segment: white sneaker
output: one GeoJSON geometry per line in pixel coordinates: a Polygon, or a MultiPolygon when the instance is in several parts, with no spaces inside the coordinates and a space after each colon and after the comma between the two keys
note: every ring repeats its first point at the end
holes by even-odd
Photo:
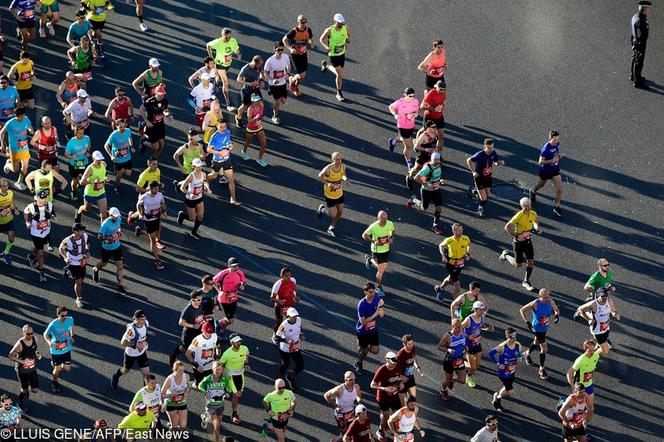
{"type": "Polygon", "coordinates": [[[26,190],[27,188],[27,186],[23,183],[17,181],[17,182],[14,183],[14,186],[18,189],[22,191],[26,190]]]}
{"type": "Polygon", "coordinates": [[[210,416],[209,415],[208,413],[204,413],[200,415],[201,421],[201,427],[203,430],[207,429],[209,421],[208,421],[210,416]]]}
{"type": "Polygon", "coordinates": [[[39,29],[39,34],[40,38],[46,38],[46,32],[44,28],[45,27],[40,26],[39,29]]]}
{"type": "Polygon", "coordinates": [[[47,21],[46,26],[48,28],[48,32],[50,36],[55,36],[55,30],[52,23],[47,21]]]}
{"type": "Polygon", "coordinates": [[[139,23],[139,27],[143,33],[144,32],[150,31],[149,30],[148,26],[143,23],[139,23]]]}
{"type": "Polygon", "coordinates": [[[82,308],[84,304],[82,298],[77,298],[75,302],[78,308],[82,308]]]}
{"type": "Polygon", "coordinates": [[[273,116],[271,119],[271,120],[275,125],[279,125],[280,124],[280,120],[278,116],[273,116]]]}

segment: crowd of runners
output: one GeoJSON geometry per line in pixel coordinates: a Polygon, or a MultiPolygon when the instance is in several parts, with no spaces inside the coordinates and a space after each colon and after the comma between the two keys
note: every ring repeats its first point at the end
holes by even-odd
{"type": "MultiPolygon", "coordinates": [[[[106,66],[103,28],[113,5],[109,0],[84,0],[65,36],[55,34],[60,14],[57,0],[12,0],[9,10],[15,16],[21,58],[0,79],[0,123],[5,176],[0,179],[0,231],[7,239],[0,252],[6,275],[16,257],[12,250],[17,235],[31,237],[33,248],[26,258],[41,284],[48,284],[47,267],[62,268],[61,277],[73,280],[73,301],[78,309],[85,307],[87,268],[91,267],[93,282],[100,283],[102,269],[112,260],[118,291],[126,294],[123,270],[123,230],[147,238],[146,246],[157,271],[178,264],[163,262],[161,254],[168,246],[161,236],[162,223],[168,222],[165,193],[178,194],[183,203],[175,220],[196,240],[205,217],[205,201],[214,181],[228,186],[231,206],[240,205],[235,186],[231,124],[244,129],[245,139],[239,153],[243,161],[251,160],[250,145],[257,140],[259,148],[255,162],[268,168],[265,89],[271,98],[272,123],[279,126],[289,95],[302,96],[309,66],[308,52],[319,43],[328,55],[319,68],[334,75],[335,98],[343,103],[344,64],[351,39],[350,29],[342,13],[316,38],[304,15],[297,16],[295,26],[273,45],[274,54],[265,60],[258,55],[244,54],[231,29],[222,28],[219,37],[208,42],[202,65],[188,77],[192,126],[183,137],[187,139],[171,156],[182,177],[165,183],[159,168],[171,114],[159,59],[149,58],[146,70],[137,77],[110,87],[115,94],[105,112],[95,112],[87,88],[97,67],[106,66]],[[53,109],[35,125],[28,116],[36,106],[32,83],[39,70],[29,55],[37,32],[40,38],[65,38],[70,48],[61,56],[71,64],[55,94],[62,109],[53,109]],[[94,149],[90,137],[90,118],[107,119],[109,134],[101,149],[94,149]],[[33,193],[35,201],[19,209],[13,200],[14,191],[33,193]],[[136,195],[135,207],[118,207],[112,200],[124,192],[136,195]],[[53,222],[71,226],[71,234],[63,239],[50,236],[53,222]],[[56,216],[65,203],[78,208],[72,221],[56,216]],[[247,61],[233,80],[229,68],[243,59],[247,61]],[[64,118],[63,134],[53,123],[64,118]]],[[[124,352],[124,363],[108,376],[113,389],[137,365],[146,385],[127,401],[129,413],[117,426],[133,431],[166,425],[172,429],[187,429],[189,412],[199,414],[202,429],[210,428],[215,442],[222,440],[225,401],[231,401],[230,422],[242,426],[244,414],[257,413],[257,404],[242,403],[243,391],[251,379],[251,357],[236,319],[238,300],[251,278],[240,269],[240,261],[232,256],[216,275],[201,275],[201,286],[192,290],[180,316],[181,342],[168,357],[172,373],[160,381],[150,370],[148,351],[149,312],[136,310],[124,330],[117,330],[124,352]],[[187,399],[197,390],[205,395],[205,410],[189,410],[187,399]]],[[[417,379],[423,376],[412,333],[403,335],[401,350],[385,352],[383,365],[365,369],[367,354],[380,354],[379,326],[391,299],[383,286],[397,229],[386,211],[380,211],[361,236],[370,245],[364,261],[367,269],[375,269],[375,280],[366,283],[357,306],[357,361],[343,375],[343,382],[327,391],[320,400],[328,402],[339,429],[330,441],[358,442],[380,440],[409,441],[427,434],[418,420],[417,379]],[[362,391],[356,379],[371,374],[370,392],[362,391]],[[379,410],[371,410],[362,398],[374,392],[379,410]]],[[[555,296],[548,287],[537,290],[530,284],[535,265],[534,247],[543,222],[533,208],[538,193],[550,180],[555,192],[554,216],[563,217],[560,134],[552,129],[539,154],[538,176],[503,231],[514,247],[495,257],[525,271],[520,284],[536,297],[518,310],[532,336],[519,343],[515,326],[504,330],[505,341],[484,348],[503,386],[491,399],[497,415],[489,415],[472,441],[498,441],[498,418],[515,392],[514,381],[520,363],[537,367],[540,379],[546,380],[547,335],[560,318],[555,296]]],[[[409,87],[385,109],[396,119],[396,134],[387,140],[386,156],[402,143],[405,188],[419,188],[419,194],[403,200],[407,206],[425,213],[433,205],[432,232],[443,237],[449,228],[441,225],[447,64],[444,43],[438,38],[417,68],[423,75],[425,89],[420,100],[414,87],[409,87]]],[[[442,302],[450,289],[450,325],[437,344],[442,359],[440,394],[443,401],[453,400],[456,385],[476,386],[487,378],[478,372],[483,352],[482,332],[494,330],[490,308],[500,302],[481,295],[481,282],[471,281],[462,293],[461,273],[471,256],[471,240],[457,222],[437,246],[447,275],[433,286],[433,294],[442,302]]],[[[621,319],[612,295],[615,288],[609,262],[601,257],[596,270],[582,289],[589,295],[574,316],[588,324],[591,338],[579,344],[580,354],[566,373],[571,392],[557,404],[564,440],[584,442],[594,410],[594,375],[599,358],[610,355],[610,322],[621,319]]],[[[270,341],[277,347],[282,362],[273,389],[262,399],[267,418],[263,430],[283,441],[297,405],[298,377],[306,366],[301,346],[307,326],[298,312],[297,284],[290,268],[283,267],[268,296],[275,309],[270,341]]],[[[77,312],[60,305],[48,327],[38,331],[28,323],[8,355],[16,367],[19,383],[17,404],[5,393],[0,418],[2,428],[16,428],[40,388],[36,369],[42,358],[51,360],[53,393],[61,393],[59,379],[70,372],[76,351],[74,320],[77,312]]],[[[351,182],[340,152],[332,152],[330,162],[318,174],[324,200],[314,214],[331,218],[327,233],[335,238],[344,213],[344,194],[351,182]]],[[[497,153],[494,140],[487,138],[478,152],[467,158],[469,197],[477,200],[477,217],[486,217],[491,196],[493,166],[506,164],[497,153]]],[[[141,31],[149,30],[143,19],[143,0],[134,1],[141,31]]],[[[94,428],[105,429],[106,420],[98,419],[94,428]]]]}

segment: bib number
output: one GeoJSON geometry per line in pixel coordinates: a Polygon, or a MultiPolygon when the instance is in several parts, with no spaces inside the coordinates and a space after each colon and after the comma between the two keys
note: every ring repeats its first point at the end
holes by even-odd
{"type": "Polygon", "coordinates": [[[381,245],[383,245],[388,244],[389,240],[389,237],[387,236],[383,237],[378,238],[376,244],[380,246],[381,245]]]}
{"type": "Polygon", "coordinates": [[[171,402],[176,403],[182,402],[184,399],[184,395],[182,394],[171,395],[171,402]]]}
{"type": "Polygon", "coordinates": [[[207,359],[211,359],[213,357],[214,351],[213,349],[206,349],[201,352],[201,358],[205,360],[207,359]]]}
{"type": "Polygon", "coordinates": [[[4,108],[6,109],[2,109],[2,116],[9,116],[13,115],[14,111],[14,109],[12,108],[4,108]]]}
{"type": "Polygon", "coordinates": [[[592,381],[593,376],[593,372],[586,372],[588,373],[584,373],[583,380],[583,382],[588,382],[592,381]]]}
{"type": "Polygon", "coordinates": [[[93,76],[91,71],[87,71],[83,73],[83,76],[85,80],[90,80],[94,77],[93,76]]]}
{"type": "Polygon", "coordinates": [[[34,18],[35,12],[33,9],[26,9],[28,10],[24,10],[23,16],[27,19],[32,19],[34,18]]]}
{"type": "Polygon", "coordinates": [[[452,361],[452,365],[454,369],[458,369],[464,366],[465,363],[463,358],[457,358],[452,361]]]}
{"type": "Polygon", "coordinates": [[[290,413],[286,412],[280,413],[282,412],[278,413],[277,418],[278,421],[283,422],[287,421],[290,416],[290,413]]]}
{"type": "Polygon", "coordinates": [[[516,364],[506,364],[505,368],[505,372],[509,374],[513,374],[516,372],[517,366],[516,364]]]}
{"type": "Polygon", "coordinates": [[[472,336],[474,337],[470,337],[469,339],[471,346],[476,347],[480,344],[481,340],[481,336],[472,336]]]}
{"type": "Polygon", "coordinates": [[[203,187],[202,185],[200,186],[194,187],[192,194],[195,196],[199,196],[202,195],[203,191],[203,187]]]}
{"type": "Polygon", "coordinates": [[[365,324],[364,327],[365,330],[370,330],[375,328],[376,326],[376,321],[374,320],[372,321],[370,321],[365,324]]]}
{"type": "Polygon", "coordinates": [[[344,50],[345,46],[346,45],[336,45],[338,46],[334,46],[333,52],[336,54],[338,54],[342,52],[344,50]]]}
{"type": "Polygon", "coordinates": [[[24,148],[26,148],[28,145],[28,140],[26,139],[20,139],[22,140],[18,140],[17,145],[19,149],[24,148]]]}
{"type": "Polygon", "coordinates": [[[94,8],[94,14],[97,15],[102,15],[104,12],[104,8],[102,7],[98,7],[94,8]]]}
{"type": "Polygon", "coordinates": [[[163,114],[155,114],[154,116],[153,114],[152,121],[154,123],[158,123],[162,121],[163,119],[163,114]]]}
{"type": "Polygon", "coordinates": [[[34,367],[35,367],[35,360],[33,359],[26,359],[23,364],[23,368],[26,369],[30,369],[34,367]]]}
{"type": "Polygon", "coordinates": [[[296,342],[292,342],[288,344],[289,348],[289,352],[295,352],[299,350],[300,348],[300,342],[298,341],[296,342]]]}
{"type": "Polygon", "coordinates": [[[237,301],[238,297],[237,291],[230,291],[228,292],[223,292],[223,297],[230,303],[237,301]]]}
{"type": "Polygon", "coordinates": [[[68,344],[68,342],[66,341],[55,341],[54,346],[56,350],[63,350],[67,348],[68,344]]]}
{"type": "Polygon", "coordinates": [[[40,153],[50,155],[56,152],[56,146],[54,145],[47,145],[39,144],[39,147],[40,153]]]}
{"type": "Polygon", "coordinates": [[[609,329],[609,322],[607,321],[608,322],[603,322],[599,324],[599,328],[600,332],[604,332],[609,329]]]}
{"type": "Polygon", "coordinates": [[[36,223],[36,227],[37,229],[42,231],[46,230],[49,226],[50,222],[49,220],[43,220],[45,221],[40,221],[36,223]]]}
{"type": "Polygon", "coordinates": [[[550,321],[550,317],[548,316],[542,316],[544,317],[539,317],[539,325],[544,326],[545,326],[549,325],[550,321]]]}
{"type": "Polygon", "coordinates": [[[482,174],[485,176],[487,176],[491,174],[492,172],[492,167],[485,167],[484,169],[483,167],[482,174]]]}
{"type": "Polygon", "coordinates": [[[101,190],[105,188],[105,182],[94,182],[93,185],[93,189],[96,191],[101,190]]]}

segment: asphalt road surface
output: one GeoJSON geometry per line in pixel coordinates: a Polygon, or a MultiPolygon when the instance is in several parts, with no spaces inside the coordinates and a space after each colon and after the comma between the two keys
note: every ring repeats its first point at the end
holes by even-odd
{"type": "MultiPolygon", "coordinates": [[[[40,336],[59,304],[68,306],[77,326],[73,371],[62,378],[63,394],[50,393],[48,360],[39,363],[42,391],[34,397],[25,420],[28,426],[87,427],[98,417],[116,426],[142,380],[136,370],[122,378],[119,390],[111,390],[109,378],[123,359],[119,339],[135,308],[145,309],[151,324],[150,349],[151,368],[161,382],[168,373],[167,356],[179,340],[178,316],[201,275],[218,271],[230,256],[238,257],[250,283],[241,297],[237,325],[254,359],[241,406],[242,426],[225,421],[224,433],[243,441],[257,440],[264,415],[260,404],[277,374],[279,355],[269,340],[273,318],[268,292],[282,265],[293,267],[303,301],[298,307],[304,322],[306,371],[300,376],[297,415],[289,425],[288,440],[327,441],[337,429],[323,396],[355,362],[354,310],[363,284],[374,276],[362,264],[368,247],[359,236],[380,209],[387,209],[396,225],[396,238],[385,283],[387,315],[380,321],[381,355],[369,358],[364,367],[373,373],[387,350],[398,350],[403,333],[413,333],[425,377],[418,380],[418,400],[427,440],[469,440],[492,409],[491,396],[501,385],[486,355],[474,388],[456,385],[457,399],[443,403],[438,393],[443,368],[436,342],[449,328],[449,291],[445,302],[437,302],[431,289],[444,272],[436,247],[441,239],[429,230],[430,218],[405,207],[404,160],[384,147],[395,123],[385,108],[408,86],[414,86],[420,99],[425,79],[415,68],[437,37],[445,40],[448,58],[443,227],[459,220],[473,242],[472,259],[462,274],[463,285],[478,279],[492,308],[487,318],[499,329],[485,335],[485,350],[501,342],[504,328],[516,325],[522,345],[531,340],[517,309],[535,297],[520,286],[522,274],[497,260],[501,249],[511,246],[502,226],[517,209],[518,189],[488,203],[486,219],[474,218],[475,203],[465,196],[471,177],[463,162],[489,135],[508,165],[495,171],[495,180],[529,188],[536,179],[538,151],[551,128],[561,132],[564,217],[553,216],[553,186],[540,191],[538,210],[544,233],[534,239],[537,263],[531,281],[538,287],[550,287],[563,315],[549,333],[548,381],[539,380],[536,368],[520,366],[515,386],[516,398],[503,401],[509,412],[499,415],[501,440],[559,441],[560,425],[554,405],[568,390],[564,375],[589,335],[588,328],[570,318],[584,297],[581,288],[602,255],[611,261],[618,288],[615,298],[623,320],[612,323],[613,352],[597,366],[596,414],[590,426],[596,441],[658,441],[664,433],[662,398],[664,352],[661,347],[663,216],[662,150],[664,103],[664,11],[656,8],[650,20],[651,35],[644,72],[653,88],[650,92],[633,89],[627,79],[631,54],[628,24],[637,2],[513,1],[509,2],[413,1],[264,2],[256,1],[148,1],[145,16],[154,33],[140,33],[131,5],[118,0],[105,28],[108,69],[96,68],[90,90],[96,111],[103,112],[116,84],[128,87],[153,56],[160,59],[176,124],[168,128],[167,148],[160,159],[164,182],[181,176],[170,157],[195,119],[186,102],[188,77],[205,55],[205,42],[218,36],[221,27],[232,27],[246,61],[254,54],[270,55],[273,41],[279,40],[304,12],[317,38],[336,12],[344,13],[353,35],[346,61],[345,104],[335,101],[333,77],[315,68],[324,55],[315,49],[301,99],[289,96],[279,128],[266,121],[269,148],[267,169],[234,156],[241,208],[229,206],[226,186],[213,184],[214,196],[207,199],[202,241],[193,240],[170,218],[163,231],[165,271],[154,270],[145,239],[124,236],[128,296],[116,294],[113,274],[104,270],[100,286],[86,279],[87,309],[75,308],[70,281],[61,279],[62,262],[52,253],[47,258],[49,283],[41,284],[25,258],[32,243],[19,222],[14,266],[0,266],[0,290],[2,353],[6,355],[28,321],[40,336]],[[326,220],[317,220],[314,211],[323,198],[316,176],[334,150],[343,153],[351,183],[346,192],[346,211],[337,240],[325,234],[326,220]]],[[[54,93],[66,69],[64,35],[76,5],[66,0],[56,39],[39,40],[31,49],[37,65],[37,110],[29,115],[33,122],[49,114],[63,130],[54,93]]],[[[135,203],[133,184],[144,158],[137,155],[132,182],[124,181],[121,196],[110,194],[109,203],[127,213],[135,203]]],[[[57,244],[68,232],[75,206],[62,195],[55,202],[59,212],[53,236],[57,244]]],[[[2,8],[6,52],[5,73],[17,55],[13,18],[2,8]]],[[[0,389],[17,395],[18,385],[10,361],[1,361],[0,389]]],[[[197,437],[210,438],[199,427],[203,398],[193,395],[188,419],[197,437]]],[[[378,416],[368,374],[359,378],[374,423],[378,416]]],[[[93,147],[101,148],[109,132],[108,123],[96,121],[92,133],[93,147]]],[[[173,217],[183,204],[169,187],[166,194],[170,213],[173,217]]],[[[82,220],[94,232],[98,219],[95,209],[82,220]]],[[[15,193],[21,209],[29,200],[28,193],[15,193]]],[[[99,244],[93,240],[93,257],[99,257],[99,244]]],[[[235,61],[231,73],[234,78],[242,64],[235,61]]],[[[243,135],[233,127],[236,142],[243,135]]]]}

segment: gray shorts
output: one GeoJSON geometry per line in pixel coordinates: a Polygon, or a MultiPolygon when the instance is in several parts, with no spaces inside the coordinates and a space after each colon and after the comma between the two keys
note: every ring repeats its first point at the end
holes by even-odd
{"type": "Polygon", "coordinates": [[[223,418],[224,409],[224,405],[222,404],[223,405],[214,406],[206,405],[206,412],[211,416],[216,416],[214,415],[222,416],[223,418]]]}

